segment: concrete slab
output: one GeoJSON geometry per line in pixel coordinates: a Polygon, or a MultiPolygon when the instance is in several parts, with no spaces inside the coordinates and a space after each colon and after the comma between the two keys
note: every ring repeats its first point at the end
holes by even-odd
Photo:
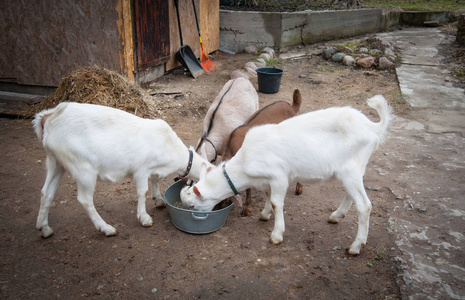
{"type": "Polygon", "coordinates": [[[388,40],[400,49],[403,64],[396,70],[402,95],[412,109],[408,119],[397,117],[393,121],[380,168],[395,175],[394,182],[388,183],[392,192],[403,201],[403,206],[390,213],[390,227],[400,253],[397,258],[400,263],[399,283],[403,299],[465,299],[465,251],[464,246],[465,234],[465,91],[458,83],[454,82],[447,65],[442,63],[439,47],[446,46],[454,41],[442,34],[439,28],[410,28],[391,32],[376,35],[388,40]],[[404,162],[404,167],[398,162],[404,162]]]}
{"type": "Polygon", "coordinates": [[[454,87],[452,83],[448,79],[450,72],[442,66],[414,65],[404,65],[396,69],[396,70],[403,98],[414,108],[445,108],[449,109],[458,108],[465,108],[465,92],[463,88],[459,87],[454,87]]]}

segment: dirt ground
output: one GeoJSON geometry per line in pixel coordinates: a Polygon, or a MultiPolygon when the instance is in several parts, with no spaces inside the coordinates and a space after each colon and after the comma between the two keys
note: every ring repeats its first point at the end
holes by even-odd
{"type": "MultiPolygon", "coordinates": [[[[339,224],[331,224],[326,221],[343,199],[344,191],[339,181],[318,185],[305,185],[303,195],[295,196],[292,188],[288,192],[285,205],[286,231],[282,245],[272,245],[269,240],[274,221],[262,222],[257,216],[264,205],[263,193],[254,190],[253,216],[241,217],[239,208],[233,208],[225,224],[220,230],[208,235],[191,235],[178,230],[171,224],[168,209],[156,209],[152,201],[147,201],[147,210],[154,220],[154,227],[143,229],[136,217],[136,195],[134,186],[130,178],[118,184],[98,183],[94,199],[97,209],[103,218],[117,229],[119,234],[110,238],[95,230],[81,205],[76,201],[77,187],[70,176],[63,179],[50,211],[50,224],[55,233],[51,238],[43,239],[35,228],[41,189],[45,179],[45,154],[32,129],[31,120],[2,118],[0,129],[1,144],[0,153],[0,225],[1,245],[0,299],[77,299],[82,298],[115,299],[238,299],[397,299],[401,297],[396,281],[398,265],[394,259],[398,251],[388,230],[388,212],[403,201],[396,198],[384,183],[388,175],[378,173],[376,161],[390,142],[382,145],[372,157],[366,171],[365,180],[368,195],[373,202],[368,243],[359,256],[349,256],[346,251],[356,235],[357,221],[354,208],[339,224]]],[[[299,88],[303,97],[301,113],[333,106],[352,106],[362,110],[370,119],[377,120],[375,113],[364,101],[375,94],[383,94],[393,107],[395,114],[408,117],[409,111],[401,99],[395,72],[359,69],[325,61],[318,55],[283,61],[278,65],[285,71],[278,94],[259,94],[261,107],[278,100],[291,102],[293,89],[299,88]]],[[[203,118],[210,104],[234,70],[242,67],[244,63],[254,59],[257,55],[213,53],[211,60],[218,66],[215,71],[194,79],[179,69],[150,84],[161,117],[171,125],[186,145],[194,145],[201,135],[203,118]]],[[[162,194],[173,181],[174,174],[161,182],[162,194]]],[[[257,78],[251,78],[252,82],[257,88],[257,78]]]]}

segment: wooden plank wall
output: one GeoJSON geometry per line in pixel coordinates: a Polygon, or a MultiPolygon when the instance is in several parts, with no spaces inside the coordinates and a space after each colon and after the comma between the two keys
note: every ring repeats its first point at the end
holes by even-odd
{"type": "MultiPolygon", "coordinates": [[[[127,75],[130,79],[134,80],[134,47],[132,37],[132,28],[130,0],[62,0],[58,1],[38,0],[0,0],[0,44],[3,48],[0,52],[0,81],[17,83],[25,85],[58,86],[64,76],[76,69],[94,64],[127,75]]],[[[205,52],[210,53],[219,49],[219,0],[195,0],[205,52]]],[[[198,57],[200,56],[200,44],[191,0],[179,0],[184,42],[192,48],[198,57]]],[[[170,59],[165,66],[166,71],[179,66],[175,56],[180,45],[174,0],[162,0],[169,2],[170,42],[170,59]]]]}
{"type": "MultiPolygon", "coordinates": [[[[218,50],[219,46],[219,1],[205,0],[196,0],[196,8],[201,30],[202,40],[204,47],[205,54],[218,50]]],[[[192,4],[192,0],[179,0],[180,15],[181,21],[182,33],[184,45],[189,45],[197,56],[200,57],[200,45],[196,23],[192,4]]],[[[176,11],[174,0],[168,0],[170,3],[170,47],[171,59],[164,65],[167,71],[179,66],[177,61],[175,55],[181,45],[180,42],[176,11]]]]}
{"type": "Polygon", "coordinates": [[[71,71],[81,67],[90,66],[95,64],[112,70],[121,71],[119,62],[118,49],[119,45],[117,24],[118,14],[115,8],[119,0],[85,0],[81,1],[69,0],[52,1],[42,0],[1,0],[0,5],[0,27],[3,31],[0,35],[0,43],[2,47],[0,54],[0,81],[4,79],[26,85],[56,86],[61,82],[61,78],[67,75],[71,71]]]}

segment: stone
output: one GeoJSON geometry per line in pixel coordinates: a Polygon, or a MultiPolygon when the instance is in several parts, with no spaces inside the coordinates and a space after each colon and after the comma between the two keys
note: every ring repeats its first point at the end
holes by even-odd
{"type": "Polygon", "coordinates": [[[372,49],[370,52],[371,55],[376,55],[374,56],[382,55],[383,53],[381,50],[377,49],[372,49]]]}
{"type": "Polygon", "coordinates": [[[263,53],[261,54],[260,54],[259,58],[263,58],[266,62],[267,61],[271,60],[271,56],[267,53],[263,53]]]}
{"type": "Polygon", "coordinates": [[[390,48],[386,48],[384,51],[384,54],[388,56],[395,56],[394,50],[393,52],[390,48]]]}
{"type": "Polygon", "coordinates": [[[362,58],[356,61],[356,63],[359,67],[366,68],[371,68],[375,61],[375,58],[371,56],[367,56],[369,57],[362,58]]]}
{"type": "Polygon", "coordinates": [[[392,44],[388,41],[384,39],[380,39],[381,44],[386,47],[388,48],[392,48],[392,44]]]}
{"type": "Polygon", "coordinates": [[[256,76],[257,74],[257,72],[255,71],[256,70],[249,67],[245,67],[245,70],[249,73],[256,76]]]}
{"type": "Polygon", "coordinates": [[[392,55],[386,57],[392,62],[395,62],[396,60],[396,56],[392,55]]]}
{"type": "Polygon", "coordinates": [[[342,61],[343,64],[347,66],[351,66],[354,65],[355,61],[356,60],[352,57],[353,56],[348,55],[344,56],[344,57],[342,61]]]}
{"type": "Polygon", "coordinates": [[[334,54],[331,58],[331,60],[335,62],[339,62],[343,60],[344,56],[346,56],[346,54],[341,52],[339,53],[334,54]]]}
{"type": "Polygon", "coordinates": [[[249,62],[245,63],[244,67],[246,68],[250,68],[254,70],[258,69],[257,68],[256,64],[253,62],[249,62]]]}
{"type": "Polygon", "coordinates": [[[358,50],[362,53],[368,53],[369,52],[368,48],[364,47],[362,47],[358,50]]]}
{"type": "Polygon", "coordinates": [[[252,45],[248,45],[244,48],[244,52],[249,54],[253,54],[257,53],[257,49],[256,46],[252,45]]]}
{"type": "Polygon", "coordinates": [[[267,63],[266,62],[263,58],[258,58],[257,57],[256,62],[258,62],[265,65],[265,67],[267,63]]]}
{"type": "Polygon", "coordinates": [[[327,60],[328,60],[335,54],[336,50],[336,48],[334,47],[327,47],[323,50],[322,54],[323,58],[327,60]]]}
{"type": "Polygon", "coordinates": [[[381,57],[379,60],[378,69],[382,70],[386,70],[392,68],[394,65],[394,63],[390,61],[387,57],[381,57]]]}
{"type": "Polygon", "coordinates": [[[354,49],[347,46],[345,46],[344,45],[343,50],[346,54],[347,52],[352,53],[354,52],[354,49]]]}
{"type": "Polygon", "coordinates": [[[251,78],[248,75],[243,72],[239,70],[235,70],[231,73],[230,77],[231,79],[240,78],[240,77],[245,78],[249,80],[251,78]]]}
{"type": "Polygon", "coordinates": [[[253,63],[255,64],[257,68],[261,68],[266,67],[267,64],[265,63],[260,62],[256,61],[253,63]]]}
{"type": "Polygon", "coordinates": [[[268,53],[271,57],[272,60],[275,56],[275,53],[274,49],[273,49],[270,47],[266,47],[263,49],[263,53],[264,52],[268,53]]]}

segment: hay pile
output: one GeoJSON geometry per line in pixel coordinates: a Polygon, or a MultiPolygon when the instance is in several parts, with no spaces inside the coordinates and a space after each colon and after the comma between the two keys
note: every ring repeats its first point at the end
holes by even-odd
{"type": "Polygon", "coordinates": [[[92,66],[75,70],[65,77],[62,80],[56,91],[44,100],[32,108],[31,115],[32,115],[42,110],[54,107],[64,101],[96,104],[103,105],[123,110],[141,117],[148,118],[152,118],[156,117],[156,112],[146,103],[150,101],[150,95],[138,85],[130,81],[125,77],[117,73],[98,66],[92,66]]]}

